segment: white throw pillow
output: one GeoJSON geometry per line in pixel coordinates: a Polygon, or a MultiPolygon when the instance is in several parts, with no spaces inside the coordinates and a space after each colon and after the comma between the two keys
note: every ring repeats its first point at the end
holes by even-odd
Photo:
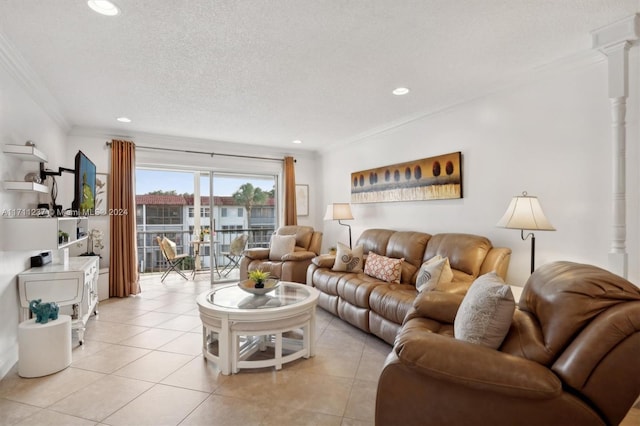
{"type": "Polygon", "coordinates": [[[454,321],[454,338],[474,343],[479,344],[495,349],[499,348],[507,334],[510,327],[515,309],[515,301],[511,290],[494,271],[479,277],[472,283],[459,308],[454,321]]]}
{"type": "Polygon", "coordinates": [[[338,242],[337,247],[337,251],[335,261],[332,270],[337,271],[358,273],[359,272],[363,272],[363,259],[364,255],[363,253],[364,249],[362,245],[358,245],[352,249],[345,245],[338,242]]]}
{"type": "Polygon", "coordinates": [[[453,273],[450,266],[448,258],[437,255],[422,264],[416,280],[416,288],[419,292],[443,289],[439,284],[443,284],[451,282],[453,278],[453,273]]]}
{"type": "Polygon", "coordinates": [[[296,239],[294,235],[272,235],[269,255],[269,259],[277,261],[281,260],[284,255],[294,252],[296,239]]]}

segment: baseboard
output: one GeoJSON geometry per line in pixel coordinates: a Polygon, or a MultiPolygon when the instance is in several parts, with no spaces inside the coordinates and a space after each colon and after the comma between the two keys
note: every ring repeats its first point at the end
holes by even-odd
{"type": "Polygon", "coordinates": [[[4,378],[16,365],[18,361],[18,353],[17,346],[11,348],[0,356],[0,360],[3,360],[0,364],[0,380],[4,379],[4,378]]]}

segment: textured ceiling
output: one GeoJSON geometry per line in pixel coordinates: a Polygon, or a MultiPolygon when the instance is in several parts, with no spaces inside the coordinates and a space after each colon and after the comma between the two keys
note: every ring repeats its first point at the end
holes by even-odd
{"type": "Polygon", "coordinates": [[[332,144],[353,140],[377,129],[452,105],[536,68],[591,49],[590,31],[639,11],[639,0],[184,0],[115,0],[122,12],[115,18],[104,17],[90,10],[84,0],[4,0],[0,2],[0,31],[33,69],[60,106],[62,114],[72,126],[106,129],[121,133],[142,132],[289,148],[293,139],[303,139],[302,148],[316,150],[332,144]],[[408,86],[412,93],[403,97],[392,96],[391,90],[398,86],[408,86]],[[116,116],[129,116],[134,122],[125,125],[115,121],[116,116]]]}

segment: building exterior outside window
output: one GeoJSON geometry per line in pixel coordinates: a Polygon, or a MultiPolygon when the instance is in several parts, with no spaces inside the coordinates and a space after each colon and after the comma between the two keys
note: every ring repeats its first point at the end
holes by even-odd
{"type": "MultiPolygon", "coordinates": [[[[164,262],[156,241],[156,236],[165,236],[177,243],[179,253],[193,253],[192,239],[194,232],[194,197],[182,195],[136,195],[136,213],[138,256],[141,263],[140,268],[141,272],[159,271],[164,262]]],[[[276,224],[274,200],[269,198],[266,205],[252,206],[251,215],[246,214],[246,207],[238,205],[232,197],[214,197],[213,212],[209,208],[210,200],[208,196],[201,196],[201,217],[200,228],[204,229],[213,226],[214,230],[210,230],[213,239],[218,242],[218,251],[227,251],[232,239],[243,233],[249,234],[249,247],[266,246],[276,224]]],[[[208,255],[210,250],[208,247],[201,254],[208,255]]],[[[210,265],[203,263],[205,267],[210,265]]]]}

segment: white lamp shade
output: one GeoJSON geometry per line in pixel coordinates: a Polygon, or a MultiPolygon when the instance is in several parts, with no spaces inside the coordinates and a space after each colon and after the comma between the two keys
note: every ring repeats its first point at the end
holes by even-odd
{"type": "Polygon", "coordinates": [[[525,191],[522,196],[513,197],[505,213],[496,226],[512,229],[531,230],[548,230],[553,231],[555,229],[547,219],[536,196],[528,196],[525,191]]]}
{"type": "Polygon", "coordinates": [[[353,220],[354,218],[351,211],[350,204],[348,203],[333,203],[328,205],[325,215],[324,220],[353,220]]]}

